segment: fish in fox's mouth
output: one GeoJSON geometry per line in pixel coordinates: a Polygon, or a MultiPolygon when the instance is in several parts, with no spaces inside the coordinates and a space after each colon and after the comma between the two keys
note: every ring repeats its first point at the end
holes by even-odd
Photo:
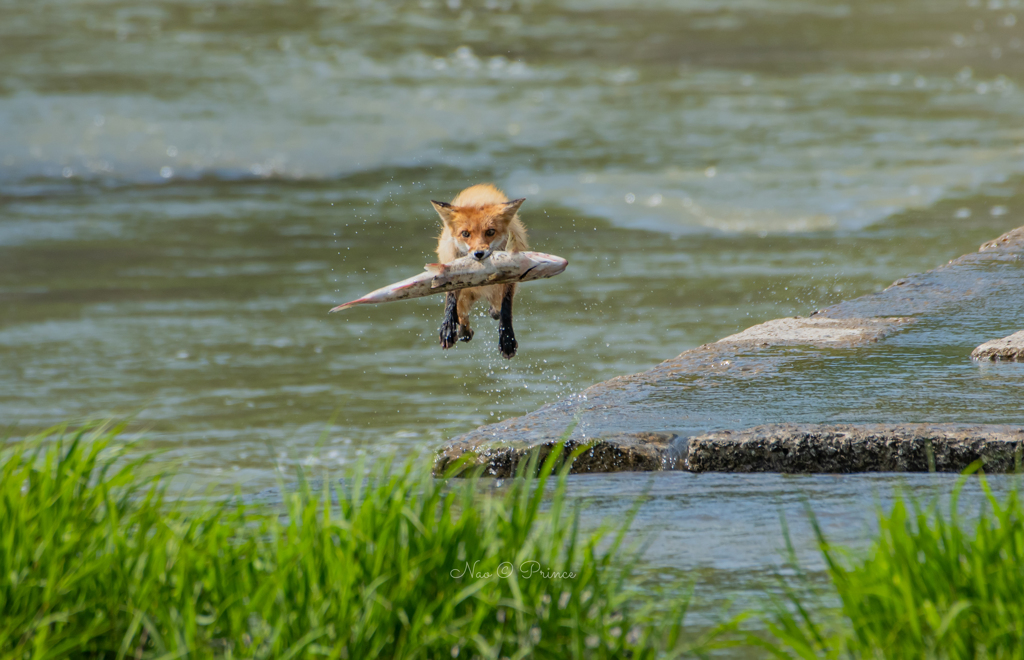
{"type": "Polygon", "coordinates": [[[568,264],[567,260],[557,256],[538,252],[515,252],[493,251],[485,258],[479,261],[473,256],[466,256],[447,263],[427,264],[423,273],[379,289],[360,298],[333,308],[329,312],[340,311],[359,304],[374,304],[421,297],[433,294],[480,286],[531,281],[555,276],[564,271],[568,264]]]}

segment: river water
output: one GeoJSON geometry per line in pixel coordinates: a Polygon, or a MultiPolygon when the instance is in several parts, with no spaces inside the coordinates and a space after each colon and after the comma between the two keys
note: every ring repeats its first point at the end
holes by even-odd
{"type": "MultiPolygon", "coordinates": [[[[387,1],[359,2],[0,0],[0,420],[15,436],[64,420],[129,415],[191,484],[236,483],[253,492],[290,476],[299,464],[344,468],[358,459],[414,455],[479,425],[519,415],[606,378],[645,369],[677,353],[771,318],[799,314],[881,288],[907,273],[933,268],[1022,222],[1024,163],[1024,2],[1018,0],[809,2],[801,0],[387,1]],[[565,275],[523,286],[515,310],[520,353],[512,362],[499,357],[493,320],[480,316],[475,340],[443,353],[437,344],[440,297],[325,314],[331,306],[417,272],[432,256],[439,221],[428,203],[489,180],[519,198],[534,248],[570,259],[565,275]]],[[[814,484],[861,511],[871,509],[871,486],[851,501],[840,480],[814,484]]],[[[658,482],[683,491],[709,482],[678,474],[658,482]]],[[[748,488],[752,511],[769,503],[748,488]]],[[[587,486],[615,490],[615,479],[587,486]]]]}

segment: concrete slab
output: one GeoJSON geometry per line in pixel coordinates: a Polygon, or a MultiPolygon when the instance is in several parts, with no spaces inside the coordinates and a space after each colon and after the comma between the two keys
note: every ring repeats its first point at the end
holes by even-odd
{"type": "Polygon", "coordinates": [[[914,424],[902,425],[864,424],[860,425],[768,425],[737,432],[725,431],[689,438],[686,467],[693,472],[857,473],[862,472],[960,472],[980,460],[986,472],[1019,472],[1024,448],[1024,428],[1001,425],[980,426],[914,424]]]}
{"type": "MultiPolygon", "coordinates": [[[[685,458],[683,452],[685,445],[675,434],[655,433],[620,433],[589,441],[574,440],[567,442],[562,454],[567,456],[577,450],[582,450],[572,465],[572,473],[648,472],[669,469],[684,469],[685,458]]],[[[467,459],[458,469],[457,476],[482,468],[484,475],[502,478],[514,476],[519,465],[535,452],[541,462],[547,458],[558,441],[524,442],[475,443],[471,438],[449,444],[438,455],[434,468],[435,474],[442,475],[449,471],[460,457],[467,459]]]]}

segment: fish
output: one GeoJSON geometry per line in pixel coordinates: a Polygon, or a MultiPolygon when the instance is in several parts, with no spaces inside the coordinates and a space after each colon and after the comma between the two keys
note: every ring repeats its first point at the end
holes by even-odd
{"type": "Polygon", "coordinates": [[[329,314],[362,304],[373,304],[410,299],[467,288],[490,285],[522,282],[553,277],[563,272],[569,263],[566,259],[550,254],[529,251],[521,252],[496,251],[482,261],[470,256],[463,257],[444,264],[437,263],[425,264],[425,272],[376,290],[357,299],[331,308],[329,314]]]}

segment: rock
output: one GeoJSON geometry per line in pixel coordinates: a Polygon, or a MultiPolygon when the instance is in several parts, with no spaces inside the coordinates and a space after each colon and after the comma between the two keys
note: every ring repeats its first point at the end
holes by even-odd
{"type": "MultiPolygon", "coordinates": [[[[570,468],[571,473],[638,471],[643,472],[671,469],[680,469],[683,465],[683,453],[675,434],[653,433],[622,433],[589,440],[569,440],[563,452],[564,457],[582,449],[570,468]]],[[[521,441],[511,442],[473,436],[450,443],[439,452],[434,463],[434,476],[442,476],[461,458],[467,459],[454,476],[462,476],[480,467],[485,475],[501,478],[513,477],[519,464],[536,452],[539,466],[558,443],[558,439],[542,440],[538,442],[521,441]]]]}
{"type": "Polygon", "coordinates": [[[1019,248],[1024,246],[1024,227],[1019,227],[1004,234],[998,238],[982,244],[979,248],[979,252],[986,252],[999,249],[1010,248],[1019,248]]]}
{"type": "MultiPolygon", "coordinates": [[[[874,400],[843,418],[896,423],[921,420],[920,401],[930,401],[929,380],[893,367],[904,347],[911,347],[912,369],[932,368],[938,356],[963,354],[965,338],[998,334],[992,327],[1020,327],[1024,320],[1024,267],[1024,226],[931,271],[905,276],[883,291],[833,305],[808,316],[767,321],[713,343],[691,349],[644,372],[613,378],[523,416],[481,427],[454,439],[439,451],[434,472],[441,473],[458,457],[472,453],[472,463],[497,476],[513,474],[514,466],[532,451],[548,452],[570,427],[569,446],[591,448],[573,465],[573,472],[673,469],[689,437],[707,439],[709,429],[745,429],[769,421],[818,422],[843,409],[850,388],[871,390],[874,400]]],[[[762,451],[767,469],[843,471],[921,469],[925,440],[893,435],[863,442],[844,454],[840,435],[822,436],[820,453],[808,445],[773,444],[781,451],[797,453],[784,461],[762,451]],[[825,460],[828,452],[840,452],[832,464],[825,460]],[[795,458],[808,455],[806,464],[795,458]]],[[[973,422],[1022,420],[1018,403],[1003,396],[999,405],[973,417],[951,418],[973,422]]],[[[688,450],[692,470],[726,469],[728,452],[715,457],[698,444],[688,450]]],[[[949,438],[949,466],[969,464],[974,445],[949,438]]],[[[754,469],[737,449],[735,470],[754,469]]],[[[950,419],[934,402],[930,409],[942,422],[950,419]]],[[[937,470],[948,464],[935,452],[937,470]]],[[[985,451],[1003,446],[984,444],[985,451]]]]}
{"type": "Polygon", "coordinates": [[[663,450],[654,445],[688,435],[679,429],[636,432],[637,422],[622,413],[635,412],[634,403],[645,399],[651,387],[660,388],[666,382],[693,380],[691,387],[713,387],[725,382],[748,380],[771,373],[777,368],[777,357],[751,357],[749,353],[773,345],[837,346],[847,348],[876,341],[905,325],[912,320],[899,317],[890,319],[785,319],[760,325],[718,342],[689,350],[647,372],[614,378],[524,416],[481,427],[453,439],[438,452],[434,472],[441,475],[450,463],[469,451],[476,454],[473,465],[486,467],[486,474],[506,477],[514,472],[514,466],[533,450],[546,452],[562,437],[567,428],[575,427],[568,438],[571,447],[598,441],[593,456],[579,457],[572,472],[620,471],[629,470],[644,471],[664,469],[673,463],[672,449],[663,450]],[[656,457],[647,455],[653,448],[663,452],[656,457]]]}
{"type": "Polygon", "coordinates": [[[736,432],[723,431],[689,438],[686,467],[693,472],[773,472],[796,473],[915,472],[959,472],[981,459],[987,472],[1011,472],[1020,470],[1024,444],[1024,428],[997,425],[969,426],[946,424],[889,425],[867,424],[863,425],[769,425],[736,432]]]}
{"type": "Polygon", "coordinates": [[[972,351],[971,357],[976,360],[999,360],[1024,361],[1024,330],[1001,339],[991,340],[980,345],[972,351]]]}
{"type": "MultiPolygon", "coordinates": [[[[874,472],[961,472],[979,459],[988,473],[1019,471],[1024,453],[1024,428],[1005,425],[914,424],[881,424],[803,425],[781,424],[760,426],[740,431],[720,431],[683,439],[671,434],[657,433],[618,434],[588,441],[570,441],[565,450],[565,454],[586,447],[571,466],[570,473],[677,470],[704,472],[849,473],[874,472]]],[[[496,440],[454,442],[440,451],[433,471],[440,477],[461,458],[469,459],[454,476],[462,476],[480,467],[485,475],[501,478],[513,477],[519,464],[536,451],[539,465],[558,441],[509,443],[496,440]]]]}
{"type": "Polygon", "coordinates": [[[715,343],[750,343],[762,346],[777,345],[837,345],[850,346],[877,341],[913,320],[905,317],[885,318],[858,318],[840,319],[813,317],[808,318],[797,317],[772,320],[749,328],[739,333],[724,338],[715,343]]]}

